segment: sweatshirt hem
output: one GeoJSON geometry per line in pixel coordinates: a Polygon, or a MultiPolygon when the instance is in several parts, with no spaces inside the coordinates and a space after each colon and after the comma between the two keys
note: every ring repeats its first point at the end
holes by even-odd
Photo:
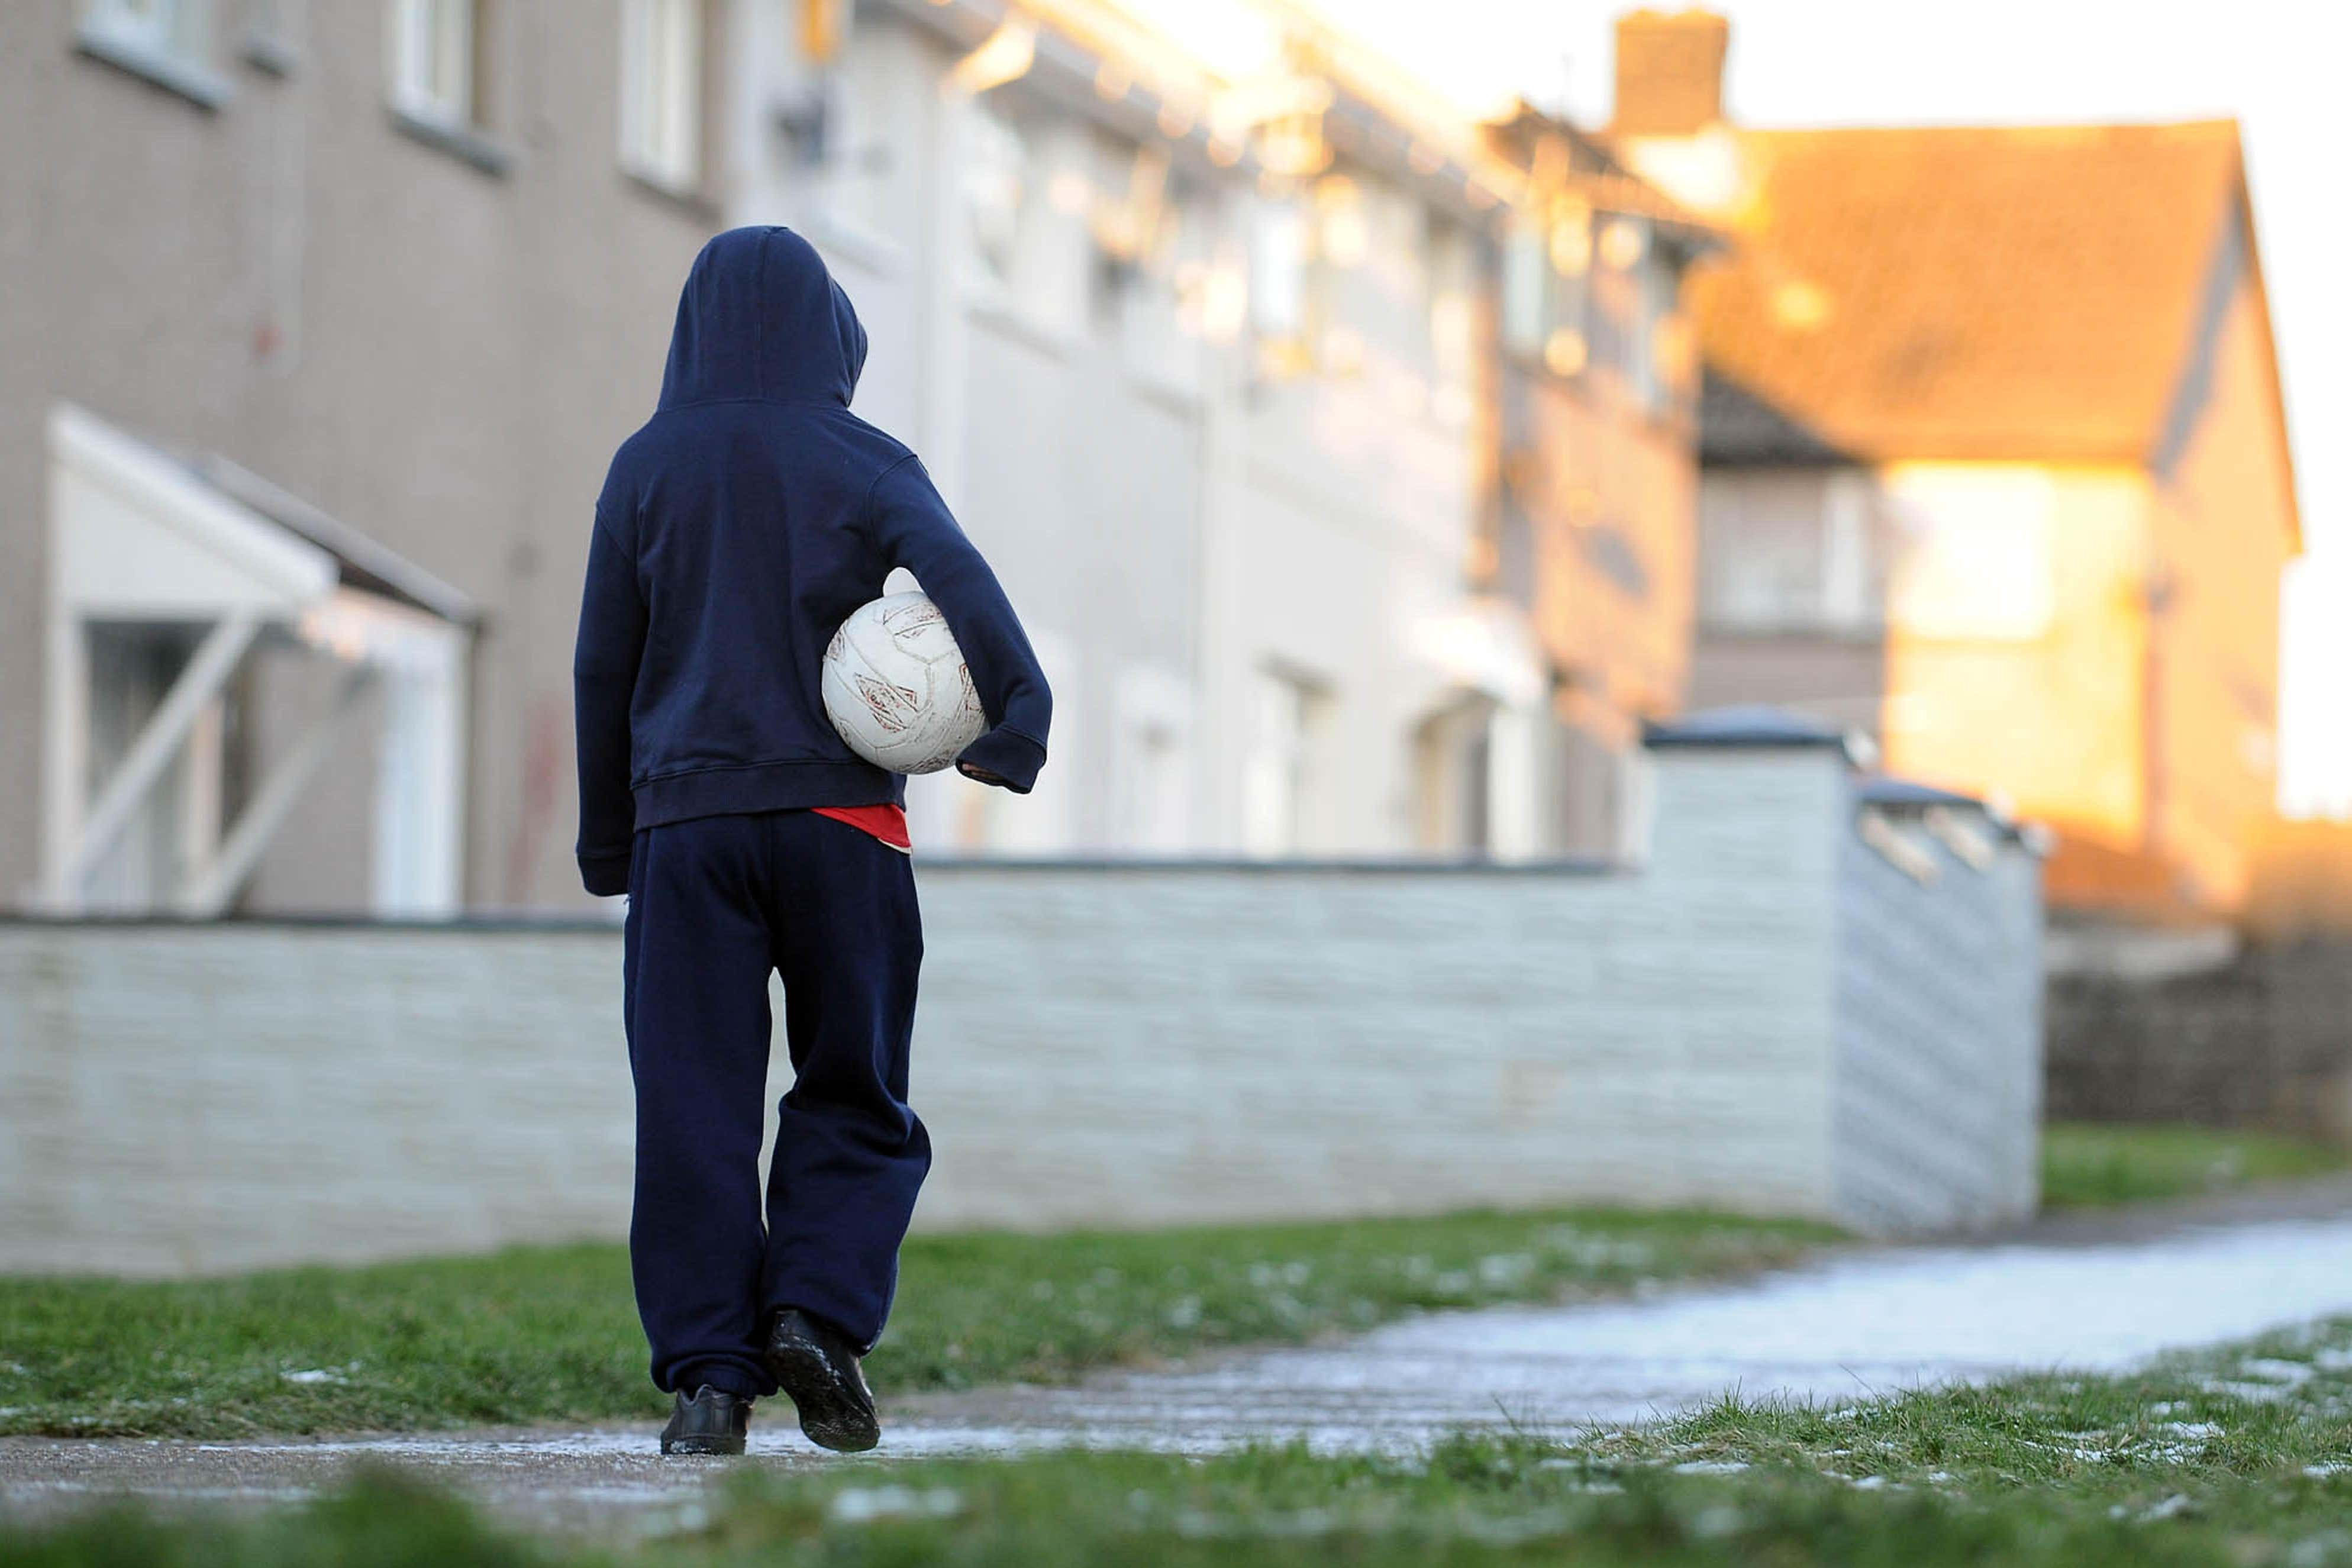
{"type": "Polygon", "coordinates": [[[635,824],[638,830],[700,817],[824,806],[856,806],[901,804],[903,785],[897,776],[861,762],[804,759],[760,764],[713,767],[649,779],[634,786],[635,824]]]}

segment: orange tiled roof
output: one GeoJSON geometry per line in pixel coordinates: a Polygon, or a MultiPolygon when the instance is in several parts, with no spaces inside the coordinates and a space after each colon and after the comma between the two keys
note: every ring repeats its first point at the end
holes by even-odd
{"type": "Polygon", "coordinates": [[[1749,189],[1735,216],[1738,247],[1697,279],[1693,293],[1708,360],[1849,450],[1874,458],[2136,459],[2151,451],[2189,350],[2202,289],[2241,187],[2241,151],[2232,121],[2168,125],[1737,132],[1749,189]]]}

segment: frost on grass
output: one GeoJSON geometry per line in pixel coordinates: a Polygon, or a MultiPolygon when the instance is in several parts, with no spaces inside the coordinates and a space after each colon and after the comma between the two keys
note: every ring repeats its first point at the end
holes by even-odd
{"type": "Polygon", "coordinates": [[[849,1487],[835,1494],[826,1509],[829,1521],[839,1524],[862,1524],[887,1518],[942,1518],[955,1516],[962,1508],[961,1495],[950,1488],[940,1487],[922,1489],[893,1484],[876,1487],[849,1487]]]}
{"type": "Polygon", "coordinates": [[[2154,1522],[2194,1514],[2199,1510],[2195,1500],[2184,1493],[2173,1493],[2152,1504],[2138,1508],[2120,1503],[2110,1506],[2109,1514],[2111,1518],[2142,1523],[2154,1522]]]}
{"type": "Polygon", "coordinates": [[[2284,1561],[2287,1568],[2322,1568],[2326,1565],[2341,1563],[2352,1554],[2352,1533],[2340,1530],[2331,1530],[2303,1538],[2288,1550],[2284,1561]]]}
{"type": "Polygon", "coordinates": [[[1655,1247],[1643,1241],[1587,1232],[1570,1225],[1548,1228],[1538,1240],[1544,1251],[1583,1270],[1598,1272],[1608,1270],[1640,1270],[1653,1268],[1658,1260],[1655,1247]]]}
{"type": "Polygon", "coordinates": [[[2071,1442],[2032,1445],[2085,1463],[2101,1464],[2183,1464],[2204,1457],[2205,1441],[2144,1440],[2124,1433],[2098,1431],[2062,1434],[2071,1442]]]}
{"type": "Polygon", "coordinates": [[[1865,1490],[1925,1487],[1995,1492],[2025,1486],[2097,1491],[2151,1479],[2172,1485],[2117,1505],[2116,1518],[2137,1521],[2174,1518],[2217,1479],[2296,1476],[2317,1483],[2352,1473],[2352,1321],[2339,1319],[2209,1351],[2175,1353],[2116,1375],[2045,1376],[1901,1392],[1880,1400],[1824,1406],[1787,1400],[1725,1399],[1660,1423],[1589,1432],[1580,1444],[1589,1462],[1684,1475],[1801,1474],[1865,1490]]]}
{"type": "Polygon", "coordinates": [[[2273,1357],[2252,1357],[2239,1362],[2220,1377],[2205,1382],[2204,1390],[2252,1403],[2274,1403],[2294,1397],[2317,1373],[2315,1363],[2273,1357]]]}

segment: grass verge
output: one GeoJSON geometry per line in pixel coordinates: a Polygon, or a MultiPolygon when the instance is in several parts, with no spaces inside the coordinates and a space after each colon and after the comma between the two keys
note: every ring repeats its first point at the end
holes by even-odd
{"type": "Polygon", "coordinates": [[[2269,1133],[2173,1125],[2143,1126],[2061,1122],[2044,1127],[2042,1145],[2042,1200],[2046,1208],[2082,1208],[2223,1192],[2256,1184],[2326,1174],[2352,1165],[2352,1154],[2331,1146],[2269,1133]]]}
{"type": "MultiPolygon", "coordinates": [[[[306,1268],[197,1282],[141,1283],[88,1279],[0,1279],[0,1434],[210,1436],[656,1417],[667,1403],[650,1388],[622,1248],[588,1245],[344,1269],[306,1268]]],[[[1785,1263],[1835,1237],[1825,1226],[1673,1212],[1574,1211],[1148,1232],[916,1237],[906,1247],[897,1315],[870,1370],[885,1394],[1066,1377],[1104,1364],[1146,1362],[1215,1345],[1290,1342],[1368,1327],[1419,1310],[1621,1294],[1650,1283],[1726,1276],[1785,1263]]]]}
{"type": "Polygon", "coordinates": [[[996,1568],[1139,1563],[1265,1568],[1394,1565],[1831,1563],[1922,1568],[1994,1563],[2034,1565],[2216,1564],[2315,1568],[2352,1560],[2352,1320],[2110,1377],[2033,1378],[1830,1409],[1724,1405],[1653,1427],[1552,1437],[1461,1437],[1419,1458],[1318,1457],[1292,1447],[1200,1460],[1136,1454],[1062,1454],[1014,1459],[847,1464],[800,1474],[746,1470],[719,1507],[660,1518],[639,1542],[529,1541],[486,1525],[446,1496],[383,1472],[310,1508],[254,1518],[160,1521],[118,1509],[38,1531],[0,1531],[0,1560],[46,1568],[135,1563],[145,1568],[309,1563],[586,1564],[889,1568],[925,1563],[996,1568]]]}

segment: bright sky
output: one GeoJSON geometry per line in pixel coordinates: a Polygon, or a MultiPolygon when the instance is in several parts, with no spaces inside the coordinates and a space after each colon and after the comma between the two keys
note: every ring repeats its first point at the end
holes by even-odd
{"type": "MultiPolygon", "coordinates": [[[[2235,116],[2243,123],[2261,244],[2285,381],[2309,555],[2290,595],[2282,789],[2288,809],[2352,815],[2352,708],[2337,684],[2352,668],[2352,290],[2341,279],[2352,249],[2347,58],[2352,58],[2352,7],[2323,0],[1975,0],[1965,8],[1884,0],[1714,0],[1732,22],[1726,105],[1733,121],[1757,125],[2168,120],[2235,116]]],[[[1516,92],[1592,127],[1609,119],[1613,17],[1632,5],[1573,0],[1318,0],[1321,12],[1473,109],[1495,107],[1516,92]]],[[[1213,58],[1250,54],[1249,0],[1129,0],[1213,58]]]]}

